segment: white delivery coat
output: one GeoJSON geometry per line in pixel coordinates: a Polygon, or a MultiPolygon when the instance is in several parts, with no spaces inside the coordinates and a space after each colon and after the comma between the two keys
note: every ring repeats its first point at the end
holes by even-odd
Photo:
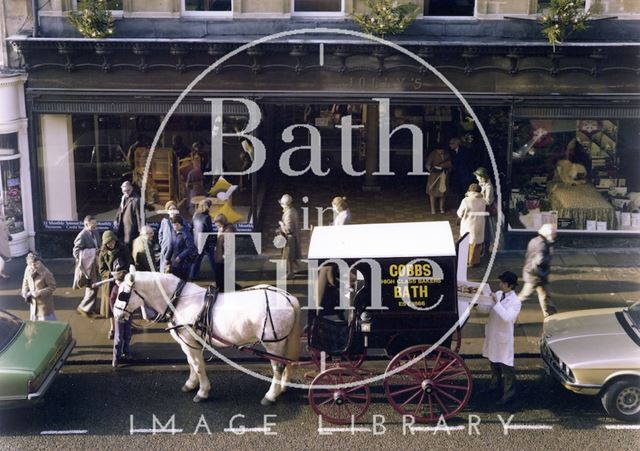
{"type": "MultiPolygon", "coordinates": [[[[514,291],[510,291],[502,301],[496,302],[490,311],[488,323],[485,326],[485,339],[482,352],[482,355],[495,363],[502,363],[509,366],[514,366],[514,326],[521,308],[521,302],[514,291]]],[[[495,293],[498,300],[502,298],[503,292],[499,290],[495,293]]]]}

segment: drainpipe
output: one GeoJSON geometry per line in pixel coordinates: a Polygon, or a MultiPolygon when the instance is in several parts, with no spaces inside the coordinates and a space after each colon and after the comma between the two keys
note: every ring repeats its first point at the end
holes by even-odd
{"type": "Polygon", "coordinates": [[[31,1],[32,11],[33,20],[32,33],[32,37],[37,37],[38,35],[39,22],[38,21],[38,0],[33,0],[31,1]]]}

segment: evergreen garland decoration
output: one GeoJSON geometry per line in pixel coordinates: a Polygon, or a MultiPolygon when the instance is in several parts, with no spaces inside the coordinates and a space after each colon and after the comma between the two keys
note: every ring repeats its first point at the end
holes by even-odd
{"type": "Polygon", "coordinates": [[[69,13],[68,20],[78,31],[83,36],[87,38],[94,38],[98,39],[105,38],[113,34],[114,30],[114,20],[112,14],[108,8],[106,0],[84,0],[78,4],[78,10],[69,13]]]}
{"type": "Polygon", "coordinates": [[[587,22],[591,17],[593,9],[585,10],[585,0],[551,0],[549,9],[547,13],[542,15],[538,22],[542,25],[542,32],[553,47],[554,53],[556,45],[560,45],[572,34],[577,31],[581,31],[588,28],[587,22]]]}
{"type": "Polygon", "coordinates": [[[401,33],[414,21],[418,14],[419,10],[419,6],[412,3],[399,5],[397,1],[389,0],[367,0],[366,3],[370,13],[354,13],[352,16],[353,20],[358,24],[364,33],[370,34],[384,38],[385,35],[392,35],[401,33]]]}

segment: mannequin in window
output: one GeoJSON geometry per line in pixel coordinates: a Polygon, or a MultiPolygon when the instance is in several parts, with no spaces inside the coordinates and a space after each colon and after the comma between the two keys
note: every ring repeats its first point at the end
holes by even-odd
{"type": "Polygon", "coordinates": [[[559,161],[556,166],[556,174],[555,178],[562,183],[569,185],[574,185],[585,184],[587,180],[587,169],[580,161],[584,162],[584,152],[581,147],[579,149],[576,139],[572,139],[567,145],[565,152],[565,158],[559,161]]]}

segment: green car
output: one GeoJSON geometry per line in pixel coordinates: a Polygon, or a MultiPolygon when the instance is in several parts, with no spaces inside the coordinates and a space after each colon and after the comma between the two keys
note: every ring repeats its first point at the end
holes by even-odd
{"type": "Polygon", "coordinates": [[[42,397],[50,386],[58,372],[73,349],[76,343],[72,336],[71,330],[68,324],[54,321],[24,321],[5,311],[0,309],[0,405],[4,406],[22,403],[24,401],[35,401],[42,397]]]}

